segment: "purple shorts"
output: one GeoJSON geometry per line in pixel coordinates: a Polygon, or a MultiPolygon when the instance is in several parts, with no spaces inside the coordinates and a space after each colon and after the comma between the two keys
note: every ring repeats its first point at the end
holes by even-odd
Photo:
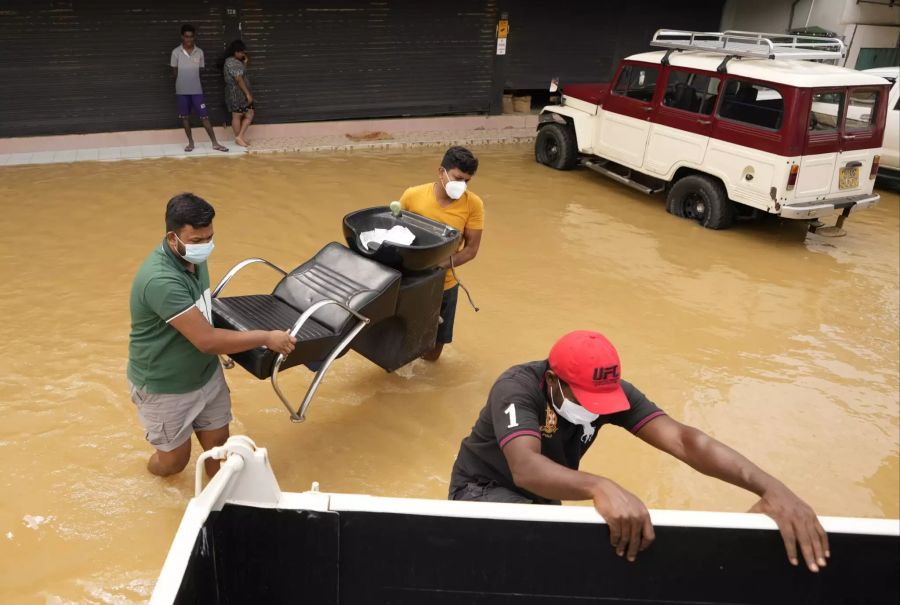
{"type": "Polygon", "coordinates": [[[203,94],[183,95],[176,94],[176,101],[178,117],[184,118],[190,116],[192,112],[196,113],[200,118],[208,118],[209,115],[203,94]]]}

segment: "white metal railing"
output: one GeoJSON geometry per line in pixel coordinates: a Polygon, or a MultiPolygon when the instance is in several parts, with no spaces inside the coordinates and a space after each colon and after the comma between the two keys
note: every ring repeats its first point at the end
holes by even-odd
{"type": "Polygon", "coordinates": [[[846,53],[846,47],[841,39],[803,35],[750,32],[729,30],[724,32],[699,32],[680,30],[661,29],[656,31],[650,45],[656,47],[683,50],[695,50],[725,55],[774,59],[815,60],[829,60],[843,58],[846,53]]]}
{"type": "Polygon", "coordinates": [[[150,605],[170,605],[175,602],[195,544],[211,512],[221,510],[227,501],[240,502],[251,502],[258,506],[273,508],[278,505],[282,495],[276,479],[269,463],[266,449],[257,447],[250,438],[242,435],[230,436],[225,445],[214,447],[200,455],[196,463],[195,494],[188,504],[150,599],[150,605]],[[221,460],[220,469],[204,488],[202,482],[207,459],[221,460]]]}

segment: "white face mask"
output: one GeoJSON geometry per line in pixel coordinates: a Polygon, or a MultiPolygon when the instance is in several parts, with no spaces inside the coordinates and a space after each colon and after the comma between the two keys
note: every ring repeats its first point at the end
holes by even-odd
{"type": "Polygon", "coordinates": [[[448,172],[444,168],[443,170],[447,178],[447,183],[444,185],[444,189],[449,198],[456,200],[460,198],[466,191],[467,187],[467,183],[464,181],[459,181],[451,180],[448,172]]]}
{"type": "Polygon", "coordinates": [[[190,263],[197,264],[201,263],[207,260],[214,248],[214,244],[212,240],[210,242],[202,244],[186,244],[173,232],[176,238],[185,248],[185,253],[181,256],[184,260],[190,263]]]}
{"type": "Polygon", "coordinates": [[[560,392],[563,397],[563,402],[561,407],[556,407],[552,388],[550,388],[551,403],[558,414],[568,421],[573,424],[581,425],[583,430],[581,441],[585,443],[589,442],[593,436],[595,429],[591,423],[599,418],[599,414],[591,413],[582,406],[568,399],[563,392],[558,377],[557,382],[560,392]]]}

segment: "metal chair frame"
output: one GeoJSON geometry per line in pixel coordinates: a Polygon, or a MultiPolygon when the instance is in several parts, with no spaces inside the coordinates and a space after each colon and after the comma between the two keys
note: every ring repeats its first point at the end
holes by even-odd
{"type": "MultiPolygon", "coordinates": [[[[289,413],[292,422],[301,423],[305,421],[308,408],[325,374],[335,359],[339,356],[366,325],[370,323],[370,319],[361,314],[344,303],[333,299],[327,299],[315,303],[308,309],[304,311],[294,324],[290,331],[291,337],[296,337],[304,323],[319,309],[332,304],[337,305],[355,317],[358,321],[325,359],[307,390],[305,396],[296,411],[277,383],[280,369],[286,358],[285,354],[279,354],[274,364],[271,379],[273,389],[289,413]]],[[[211,298],[217,298],[228,282],[240,271],[251,264],[262,263],[287,277],[288,273],[279,267],[262,258],[251,258],[240,262],[229,270],[219,283],[211,294],[211,298]]]]}

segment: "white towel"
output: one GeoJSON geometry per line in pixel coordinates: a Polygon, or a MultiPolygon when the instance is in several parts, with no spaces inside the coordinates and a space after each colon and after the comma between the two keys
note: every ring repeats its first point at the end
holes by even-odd
{"type": "Polygon", "coordinates": [[[404,245],[409,245],[415,240],[415,236],[407,227],[400,225],[396,225],[389,230],[377,228],[360,234],[359,238],[361,243],[366,249],[370,249],[369,244],[372,243],[381,244],[384,242],[389,242],[404,245]]]}

